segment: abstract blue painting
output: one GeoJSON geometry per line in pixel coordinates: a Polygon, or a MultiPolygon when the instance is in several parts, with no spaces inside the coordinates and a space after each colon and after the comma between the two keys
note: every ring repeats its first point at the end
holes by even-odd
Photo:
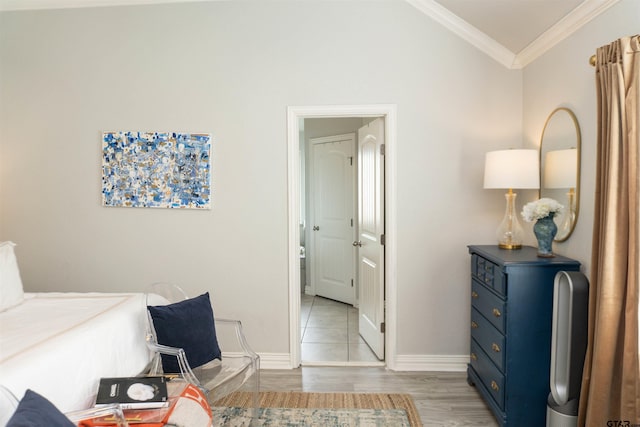
{"type": "Polygon", "coordinates": [[[118,132],[104,132],[102,139],[102,200],[104,206],[211,209],[211,168],[210,164],[211,146],[211,136],[207,134],[199,134],[168,132],[141,132],[122,131],[118,132]]]}

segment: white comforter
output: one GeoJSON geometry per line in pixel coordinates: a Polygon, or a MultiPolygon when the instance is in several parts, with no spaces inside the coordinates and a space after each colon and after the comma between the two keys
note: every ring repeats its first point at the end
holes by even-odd
{"type": "Polygon", "coordinates": [[[87,408],[93,404],[100,377],[132,376],[141,372],[149,361],[149,355],[145,343],[146,311],[143,294],[75,293],[25,293],[25,300],[19,305],[0,313],[0,383],[8,388],[20,399],[28,387],[45,396],[64,412],[87,408]]]}

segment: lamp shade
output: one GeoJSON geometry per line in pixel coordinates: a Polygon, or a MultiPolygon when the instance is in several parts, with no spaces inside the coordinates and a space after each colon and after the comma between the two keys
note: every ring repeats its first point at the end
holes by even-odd
{"type": "Polygon", "coordinates": [[[543,184],[545,188],[575,188],[577,179],[577,148],[570,149],[550,151],[546,153],[543,174],[543,184]]]}
{"type": "Polygon", "coordinates": [[[535,189],[539,188],[540,181],[539,174],[539,159],[538,150],[526,149],[511,149],[509,150],[501,150],[486,153],[485,162],[484,185],[484,189],[535,189]]]}

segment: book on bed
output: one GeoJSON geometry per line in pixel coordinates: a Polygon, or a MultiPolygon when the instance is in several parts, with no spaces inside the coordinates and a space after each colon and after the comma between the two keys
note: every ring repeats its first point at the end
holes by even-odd
{"type": "Polygon", "coordinates": [[[116,403],[121,405],[122,409],[133,409],[160,408],[168,406],[168,396],[165,376],[151,376],[149,377],[131,377],[101,378],[99,384],[95,407],[98,407],[116,403]]]}

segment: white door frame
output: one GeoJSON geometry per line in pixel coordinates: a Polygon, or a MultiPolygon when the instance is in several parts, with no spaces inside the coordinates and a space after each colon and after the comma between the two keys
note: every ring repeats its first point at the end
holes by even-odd
{"type": "Polygon", "coordinates": [[[388,368],[394,370],[396,365],[397,303],[397,250],[396,231],[397,227],[396,198],[397,188],[396,181],[397,177],[396,156],[397,120],[396,116],[397,108],[396,104],[377,104],[371,105],[323,106],[291,106],[287,108],[288,174],[288,220],[289,286],[290,364],[291,368],[299,368],[301,361],[301,351],[300,296],[301,292],[300,279],[300,190],[300,137],[299,120],[309,118],[352,117],[384,117],[385,123],[385,294],[386,307],[385,320],[386,333],[385,338],[385,361],[388,368]]]}

